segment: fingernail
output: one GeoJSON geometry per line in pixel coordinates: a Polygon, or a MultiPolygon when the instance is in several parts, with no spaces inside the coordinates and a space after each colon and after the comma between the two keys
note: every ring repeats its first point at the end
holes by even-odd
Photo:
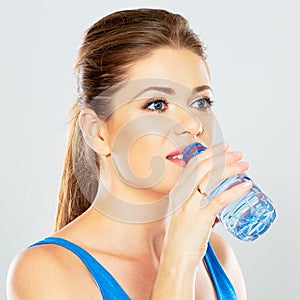
{"type": "Polygon", "coordinates": [[[221,149],[226,149],[226,148],[228,144],[226,141],[224,141],[222,142],[218,144],[217,143],[217,147],[219,147],[221,149]]]}
{"type": "Polygon", "coordinates": [[[244,167],[248,167],[249,166],[248,162],[243,162],[245,161],[237,163],[240,165],[238,166],[244,167]]]}
{"type": "Polygon", "coordinates": [[[245,181],[242,185],[242,188],[246,188],[245,189],[249,188],[252,184],[251,180],[249,180],[245,181]]]}
{"type": "Polygon", "coordinates": [[[243,155],[244,154],[240,151],[235,151],[233,152],[232,153],[232,154],[239,157],[243,155]]]}

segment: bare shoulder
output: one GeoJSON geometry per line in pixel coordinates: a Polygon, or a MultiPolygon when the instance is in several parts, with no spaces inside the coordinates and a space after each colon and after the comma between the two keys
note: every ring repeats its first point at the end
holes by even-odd
{"type": "Polygon", "coordinates": [[[227,241],[217,234],[218,233],[212,232],[210,240],[211,244],[223,268],[234,287],[236,291],[238,298],[243,300],[247,299],[246,292],[245,284],[243,275],[237,259],[232,248],[227,241]]]}
{"type": "MultiPolygon", "coordinates": [[[[72,266],[67,266],[66,262],[63,258],[64,253],[59,248],[54,245],[39,245],[26,249],[17,255],[13,260],[9,268],[7,279],[7,295],[9,300],[30,300],[41,299],[45,300],[56,299],[82,299],[82,293],[78,287],[78,280],[77,276],[70,276],[72,271],[76,271],[76,265],[74,270],[72,270],[72,266]]],[[[98,299],[102,299],[101,295],[98,295],[98,299]]]]}

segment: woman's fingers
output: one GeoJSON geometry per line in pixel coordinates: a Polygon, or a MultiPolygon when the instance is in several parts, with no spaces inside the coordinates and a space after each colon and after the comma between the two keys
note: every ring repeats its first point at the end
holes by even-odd
{"type": "Polygon", "coordinates": [[[249,165],[247,162],[233,162],[235,163],[230,163],[225,166],[220,166],[219,168],[212,170],[205,174],[205,175],[200,181],[197,188],[193,192],[189,200],[184,204],[192,209],[196,209],[197,208],[206,206],[207,202],[203,196],[199,193],[198,188],[199,188],[201,192],[207,194],[221,182],[225,179],[235,175],[240,174],[244,172],[248,169],[249,165]]]}
{"type": "Polygon", "coordinates": [[[248,169],[249,165],[247,162],[240,162],[243,155],[243,153],[237,151],[233,152],[226,151],[228,143],[225,143],[226,147],[222,149],[217,146],[213,149],[208,149],[202,153],[192,158],[188,163],[182,174],[182,175],[174,191],[174,199],[177,199],[176,203],[177,203],[176,207],[182,204],[189,199],[185,204],[195,209],[195,207],[199,207],[199,196],[198,187],[203,192],[208,192],[223,180],[234,175],[242,173],[248,169]],[[210,152],[205,159],[204,155],[206,151],[210,152]]]}
{"type": "Polygon", "coordinates": [[[237,166],[238,168],[239,169],[244,168],[249,166],[246,162],[239,162],[241,159],[243,155],[241,152],[222,152],[208,159],[203,160],[199,162],[198,163],[198,167],[197,165],[199,175],[206,174],[207,177],[210,173],[214,172],[214,176],[216,176],[220,178],[223,174],[225,169],[230,165],[237,166]]]}
{"type": "Polygon", "coordinates": [[[183,176],[189,177],[191,173],[198,174],[199,179],[205,174],[209,172],[212,168],[217,168],[223,165],[224,166],[229,163],[234,162],[241,159],[243,155],[243,153],[237,151],[231,152],[227,151],[229,145],[226,141],[223,148],[216,145],[207,149],[203,152],[191,158],[188,162],[183,172],[183,176]]]}
{"type": "MultiPolygon", "coordinates": [[[[200,156],[201,154],[202,159],[206,159],[212,157],[210,156],[216,155],[220,153],[228,150],[229,148],[229,143],[226,141],[223,142],[208,148],[204,151],[199,154],[198,156],[200,156]]],[[[191,160],[193,159],[192,157],[191,160]]]]}
{"type": "Polygon", "coordinates": [[[221,193],[209,202],[205,208],[203,210],[208,211],[208,215],[215,215],[227,205],[232,202],[236,200],[246,194],[250,189],[252,185],[252,181],[248,180],[231,188],[221,193]]]}
{"type": "Polygon", "coordinates": [[[174,210],[182,205],[189,206],[191,209],[200,208],[198,187],[203,192],[207,193],[213,188],[218,185],[218,183],[225,179],[234,175],[242,173],[247,170],[249,166],[247,162],[240,162],[243,155],[243,153],[237,151],[231,152],[227,151],[229,145],[226,141],[223,147],[215,146],[204,151],[191,159],[183,170],[180,178],[173,190],[171,191],[170,196],[174,210]]]}
{"type": "Polygon", "coordinates": [[[203,192],[207,194],[210,191],[215,187],[222,181],[228,178],[237,174],[240,174],[246,171],[249,167],[249,163],[244,161],[237,161],[231,162],[229,159],[229,161],[225,166],[223,165],[218,166],[214,168],[208,172],[206,174],[199,183],[198,188],[203,192]]]}
{"type": "MultiPolygon", "coordinates": [[[[214,176],[218,182],[222,178],[224,171],[229,164],[235,163],[242,159],[243,153],[237,151],[231,152],[225,150],[217,149],[218,147],[214,146],[215,148],[217,150],[208,149],[194,157],[188,162],[186,167],[183,170],[180,180],[179,185],[181,184],[182,186],[186,184],[190,185],[192,180],[197,188],[196,182],[202,183],[201,187],[202,186],[205,187],[207,182],[211,175],[212,171],[215,171],[214,176]],[[208,155],[204,155],[206,151],[210,151],[208,155]],[[204,181],[204,184],[202,182],[204,181]]],[[[248,168],[247,163],[239,164],[240,170],[248,168]]]]}

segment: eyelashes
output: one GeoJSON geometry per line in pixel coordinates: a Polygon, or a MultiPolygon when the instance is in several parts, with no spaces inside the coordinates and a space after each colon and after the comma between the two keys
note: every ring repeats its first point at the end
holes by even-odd
{"type": "MultiPolygon", "coordinates": [[[[169,103],[166,99],[162,97],[157,97],[159,98],[152,99],[144,104],[141,108],[144,110],[152,112],[156,112],[161,113],[167,110],[169,103]]],[[[206,111],[210,109],[214,104],[214,101],[207,97],[200,97],[196,99],[191,103],[191,107],[195,108],[201,111],[206,111]]]]}
{"type": "Polygon", "coordinates": [[[206,97],[202,97],[198,98],[191,103],[191,106],[201,110],[205,110],[204,111],[208,109],[212,106],[214,105],[214,100],[213,102],[210,98],[206,97]],[[196,104],[197,106],[194,105],[196,104]]]}
{"type": "Polygon", "coordinates": [[[142,106],[142,109],[153,112],[154,111],[156,111],[160,113],[164,112],[168,107],[169,102],[164,98],[156,98],[149,101],[142,106]],[[153,106],[152,107],[152,108],[149,107],[153,106]]]}

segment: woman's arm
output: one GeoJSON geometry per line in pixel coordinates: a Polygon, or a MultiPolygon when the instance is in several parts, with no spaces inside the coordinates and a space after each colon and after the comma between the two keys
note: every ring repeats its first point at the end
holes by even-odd
{"type": "Polygon", "coordinates": [[[163,261],[163,263],[159,265],[159,269],[154,287],[152,291],[151,300],[155,300],[170,299],[174,300],[189,299],[194,299],[195,293],[195,281],[196,273],[193,267],[183,262],[172,263],[172,262],[163,261]]]}
{"type": "MultiPolygon", "coordinates": [[[[174,213],[171,219],[167,234],[166,235],[157,276],[153,290],[151,300],[170,300],[176,299],[195,300],[195,283],[197,267],[205,255],[208,242],[217,211],[230,202],[242,196],[246,191],[241,185],[237,185],[229,190],[222,193],[214,199],[203,209],[199,209],[199,205],[196,207],[188,201],[182,208],[174,213]]],[[[238,265],[232,254],[224,255],[222,261],[226,263],[226,268],[229,272],[234,285],[240,298],[238,299],[246,299],[243,287],[243,280],[238,276],[233,274],[240,269],[235,269],[238,265]]],[[[222,249],[221,243],[217,242],[218,246],[218,252],[222,249]]],[[[229,253],[228,246],[225,252],[229,253]]]]}
{"type": "MultiPolygon", "coordinates": [[[[161,264],[157,277],[157,281],[152,294],[152,299],[193,299],[194,297],[195,278],[196,270],[186,262],[178,260],[176,264],[172,265],[170,261],[168,266],[167,258],[162,257],[162,261],[166,265],[161,264]],[[170,287],[172,288],[165,288],[170,287]]],[[[233,285],[239,300],[247,300],[247,294],[243,275],[235,255],[232,249],[228,243],[216,233],[212,232],[210,240],[212,246],[225,272],[233,285]]]]}

